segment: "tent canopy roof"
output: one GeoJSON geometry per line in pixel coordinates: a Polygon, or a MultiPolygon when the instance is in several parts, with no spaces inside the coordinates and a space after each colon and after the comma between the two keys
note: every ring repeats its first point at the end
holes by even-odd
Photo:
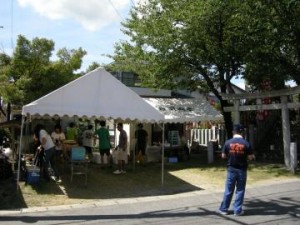
{"type": "Polygon", "coordinates": [[[164,118],[163,115],[133,91],[122,83],[109,73],[103,69],[99,68],[86,74],[58,89],[22,107],[22,115],[30,115],[33,117],[76,117],[104,119],[112,119],[126,121],[131,121],[148,122],[152,123],[157,122],[162,122],[164,118]]]}
{"type": "Polygon", "coordinates": [[[221,113],[208,103],[205,99],[193,98],[144,98],[148,103],[154,107],[159,111],[164,114],[165,118],[165,122],[170,123],[198,122],[201,121],[223,121],[223,117],[221,113]]]}

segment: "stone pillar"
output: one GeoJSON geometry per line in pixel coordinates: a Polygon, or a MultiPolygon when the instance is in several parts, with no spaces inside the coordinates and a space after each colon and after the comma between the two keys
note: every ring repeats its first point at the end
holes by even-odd
{"type": "Polygon", "coordinates": [[[207,147],[208,145],[207,150],[208,163],[213,163],[214,159],[214,143],[211,141],[209,141],[207,147]]]}
{"type": "Polygon", "coordinates": [[[289,114],[289,110],[287,106],[287,96],[281,96],[281,102],[282,108],[281,106],[282,122],[283,141],[284,153],[284,161],[287,168],[290,168],[290,128],[289,114]]]}
{"type": "Polygon", "coordinates": [[[297,146],[296,142],[291,142],[290,145],[290,168],[293,174],[297,173],[296,172],[298,160],[297,153],[297,146]]]}
{"type": "Polygon", "coordinates": [[[238,99],[236,100],[234,100],[234,116],[233,120],[234,124],[239,124],[240,122],[240,115],[239,108],[240,100],[238,99]]]}
{"type": "Polygon", "coordinates": [[[249,127],[249,141],[253,149],[255,149],[256,145],[255,147],[255,140],[254,142],[255,138],[255,129],[253,124],[250,124],[249,127]]]}

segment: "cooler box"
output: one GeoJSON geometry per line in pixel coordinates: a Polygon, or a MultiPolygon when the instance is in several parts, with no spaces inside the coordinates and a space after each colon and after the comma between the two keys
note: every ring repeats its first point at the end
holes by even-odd
{"type": "Polygon", "coordinates": [[[40,180],[40,169],[36,167],[29,167],[27,170],[27,183],[30,184],[38,184],[40,180]]]}
{"type": "Polygon", "coordinates": [[[169,163],[177,163],[178,162],[178,158],[176,157],[169,157],[168,159],[169,163]]]}
{"type": "Polygon", "coordinates": [[[85,157],[86,151],[84,147],[72,147],[71,152],[71,160],[74,161],[81,161],[85,160],[85,157]]]}

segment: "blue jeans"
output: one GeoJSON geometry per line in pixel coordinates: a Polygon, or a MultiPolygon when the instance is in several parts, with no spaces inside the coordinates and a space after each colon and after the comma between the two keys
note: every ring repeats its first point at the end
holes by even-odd
{"type": "Polygon", "coordinates": [[[50,163],[52,170],[53,168],[54,175],[57,179],[59,176],[59,174],[56,168],[55,163],[54,156],[55,158],[56,150],[55,147],[51,148],[47,150],[45,150],[44,155],[45,153],[44,164],[44,169],[47,171],[50,163]]]}
{"type": "Polygon", "coordinates": [[[231,167],[228,167],[227,172],[227,176],[224,195],[223,200],[221,204],[219,209],[224,212],[227,212],[230,206],[230,205],[235,188],[236,188],[236,192],[235,201],[233,205],[233,210],[235,214],[238,214],[242,212],[242,207],[244,199],[245,191],[247,176],[247,170],[243,169],[239,169],[231,167]]]}

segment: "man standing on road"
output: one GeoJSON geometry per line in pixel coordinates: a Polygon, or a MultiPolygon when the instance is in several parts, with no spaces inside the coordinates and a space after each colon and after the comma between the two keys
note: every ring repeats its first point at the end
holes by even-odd
{"type": "Polygon", "coordinates": [[[219,211],[222,215],[227,215],[228,211],[235,188],[236,190],[236,195],[235,200],[233,206],[233,211],[235,216],[239,216],[243,214],[242,207],[244,199],[245,191],[247,176],[247,169],[248,165],[247,160],[253,160],[255,157],[249,142],[244,139],[242,135],[243,131],[243,127],[240,123],[233,126],[233,138],[226,141],[223,147],[222,152],[222,159],[228,159],[227,166],[227,177],[225,186],[225,190],[223,200],[220,206],[219,211]]]}

